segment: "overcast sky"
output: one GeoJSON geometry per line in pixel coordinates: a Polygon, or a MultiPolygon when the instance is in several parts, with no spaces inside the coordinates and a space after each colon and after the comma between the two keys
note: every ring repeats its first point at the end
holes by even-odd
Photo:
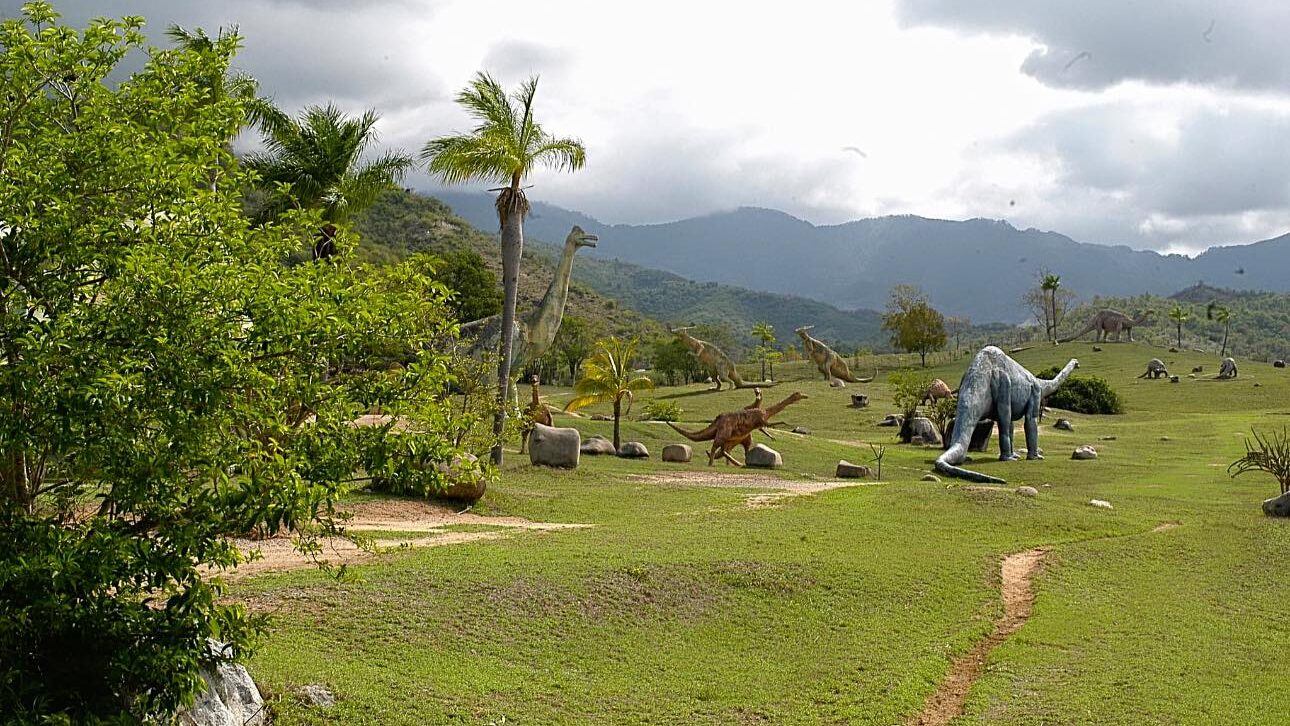
{"type": "MultiPolygon", "coordinates": [[[[537,174],[531,196],[614,222],[661,222],[743,205],[774,207],[820,224],[904,212],[943,218],[987,217],[1065,233],[1079,240],[1193,253],[1211,245],[1256,241],[1290,231],[1290,3],[1285,0],[883,0],[843,2],[558,2],[402,0],[223,0],[78,0],[54,2],[68,20],[80,24],[92,15],[144,14],[159,43],[165,26],[240,26],[246,46],[237,63],[286,109],[332,100],[349,109],[376,108],[384,143],[416,151],[432,136],[469,128],[451,96],[482,68],[509,84],[539,72],[539,116],[550,132],[582,138],[588,149],[588,167],[574,175],[537,174]]],[[[0,15],[13,16],[21,2],[0,0],[0,15]]],[[[421,172],[408,184],[429,189],[436,184],[421,172]]]]}

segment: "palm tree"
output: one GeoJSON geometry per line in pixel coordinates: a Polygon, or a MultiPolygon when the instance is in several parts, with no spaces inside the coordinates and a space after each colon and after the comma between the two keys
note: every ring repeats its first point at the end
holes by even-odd
{"type": "Polygon", "coordinates": [[[1180,305],[1176,304],[1171,310],[1168,315],[1171,320],[1175,321],[1177,328],[1177,348],[1182,349],[1182,326],[1184,322],[1190,319],[1190,313],[1180,305]]]}
{"type": "Polygon", "coordinates": [[[1052,274],[1047,274],[1042,278],[1041,289],[1046,293],[1049,300],[1049,312],[1046,316],[1049,318],[1048,335],[1050,340],[1055,344],[1057,343],[1057,326],[1056,295],[1057,291],[1060,286],[1060,276],[1052,274]]]}
{"type": "Polygon", "coordinates": [[[259,185],[268,195],[256,216],[258,223],[268,221],[290,209],[321,209],[322,224],[313,252],[314,260],[330,257],[335,251],[334,240],[337,226],[374,202],[379,195],[401,180],[414,163],[412,156],[396,151],[387,152],[371,161],[363,162],[364,153],[379,139],[375,128],[380,116],[370,110],[352,118],[330,104],[306,107],[297,121],[275,108],[265,108],[263,121],[265,152],[249,155],[246,164],[259,175],[259,185]]]}
{"type": "MultiPolygon", "coordinates": [[[[521,183],[539,165],[565,171],[576,171],[585,165],[585,148],[577,139],[553,137],[535,121],[533,106],[538,80],[536,75],[522,83],[514,94],[508,95],[496,79],[481,71],[455,99],[478,123],[470,133],[445,136],[431,140],[422,149],[421,156],[428,164],[429,171],[447,183],[459,184],[478,179],[499,184],[495,208],[500,222],[504,293],[498,373],[499,400],[504,404],[509,387],[519,269],[523,245],[523,220],[530,207],[521,183]]],[[[492,461],[499,466],[503,457],[500,441],[505,422],[505,408],[503,404],[495,419],[494,432],[499,441],[492,450],[492,461]]]]}
{"type": "Polygon", "coordinates": [[[625,339],[611,337],[597,342],[597,350],[583,365],[583,374],[575,386],[575,396],[565,407],[565,411],[575,411],[593,403],[612,402],[614,422],[613,433],[613,444],[616,451],[620,446],[620,418],[623,413],[621,403],[627,398],[627,413],[634,399],[634,391],[654,389],[654,385],[649,378],[632,370],[631,366],[638,342],[637,338],[625,339]]]}
{"type": "Polygon", "coordinates": [[[1226,350],[1229,332],[1231,312],[1226,306],[1217,306],[1214,311],[1214,319],[1220,322],[1224,325],[1224,334],[1222,344],[1222,350],[1219,357],[1226,357],[1226,350]]]}
{"type": "MultiPolygon", "coordinates": [[[[759,349],[762,366],[762,373],[761,377],[763,381],[768,380],[766,367],[769,355],[771,350],[769,346],[776,340],[773,326],[764,321],[759,321],[752,326],[751,334],[756,338],[762,341],[759,349]]],[[[771,369],[771,378],[773,378],[773,363],[771,369]]]]}

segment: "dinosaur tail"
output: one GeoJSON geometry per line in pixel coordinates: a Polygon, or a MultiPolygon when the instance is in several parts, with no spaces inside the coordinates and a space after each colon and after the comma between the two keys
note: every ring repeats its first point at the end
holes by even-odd
{"type": "Polygon", "coordinates": [[[1091,322],[1088,326],[1079,332],[1069,337],[1065,338],[1059,339],[1060,343],[1070,342],[1095,329],[1096,324],[1091,322]]]}
{"type": "Polygon", "coordinates": [[[690,432],[677,426],[671,422],[666,422],[670,427],[691,441],[705,441],[713,439],[715,431],[715,423],[698,432],[690,432]]]}
{"type": "Polygon", "coordinates": [[[861,383],[869,383],[877,379],[878,372],[877,367],[875,367],[874,376],[867,378],[862,378],[848,379],[848,382],[861,383]]]}
{"type": "Polygon", "coordinates": [[[740,383],[735,385],[735,389],[751,389],[760,387],[763,388],[773,387],[779,384],[776,382],[767,382],[757,383],[740,383]]]}
{"type": "Polygon", "coordinates": [[[956,459],[961,461],[967,448],[963,444],[955,443],[934,461],[936,470],[947,476],[963,479],[978,483],[995,483],[999,484],[1006,483],[1004,479],[961,468],[950,462],[956,459]]]}

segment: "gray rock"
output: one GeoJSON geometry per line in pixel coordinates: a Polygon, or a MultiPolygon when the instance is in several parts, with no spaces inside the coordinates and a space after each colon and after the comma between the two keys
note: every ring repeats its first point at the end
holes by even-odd
{"type": "Polygon", "coordinates": [[[596,421],[612,421],[613,417],[609,415],[603,414],[595,414],[591,416],[591,420],[596,421]]]}
{"type": "Polygon", "coordinates": [[[1068,431],[1073,431],[1073,425],[1068,419],[1060,418],[1054,423],[1053,428],[1068,431]]]}
{"type": "Polygon", "coordinates": [[[692,458],[692,448],[686,444],[669,444],[664,446],[661,456],[663,462],[680,463],[689,463],[692,458]]]}
{"type": "Polygon", "coordinates": [[[885,427],[900,427],[903,423],[903,416],[896,414],[889,414],[875,425],[885,427]]]}
{"type": "Polygon", "coordinates": [[[1019,495],[1027,497],[1034,497],[1038,495],[1038,491],[1036,488],[1029,486],[1020,486],[1014,491],[1019,495]]]}
{"type": "Polygon", "coordinates": [[[631,441],[622,443],[617,453],[620,458],[649,458],[649,452],[643,443],[631,441]]]}
{"type": "Polygon", "coordinates": [[[1104,436],[1100,437],[1100,440],[1105,441],[1113,441],[1117,440],[1117,437],[1113,435],[1109,435],[1111,436],[1104,436]]]}
{"type": "Polygon", "coordinates": [[[1290,517],[1290,492],[1264,501],[1262,507],[1264,514],[1268,516],[1285,517],[1290,517]]]}
{"type": "Polygon", "coordinates": [[[325,686],[317,684],[309,684],[297,688],[295,692],[302,702],[310,706],[324,708],[328,708],[335,705],[337,699],[325,686]]]}
{"type": "Polygon", "coordinates": [[[940,445],[940,438],[932,421],[924,417],[915,417],[909,423],[912,438],[916,438],[921,439],[921,443],[936,445],[940,445]]]}
{"type": "Polygon", "coordinates": [[[530,437],[529,452],[531,464],[536,465],[563,468],[576,468],[579,462],[581,438],[578,429],[551,427],[535,423],[535,427],[530,437]]]}
{"type": "Polygon", "coordinates": [[[1180,381],[1179,376],[1175,375],[1171,375],[1169,379],[1171,383],[1180,383],[1180,381]]]}
{"type": "Polygon", "coordinates": [[[971,452],[987,452],[995,426],[994,422],[989,420],[979,421],[976,426],[971,437],[968,449],[971,452]]]}
{"type": "Polygon", "coordinates": [[[580,451],[581,454],[594,456],[601,455],[614,455],[616,452],[611,441],[602,436],[594,435],[581,444],[580,451]]]}
{"type": "Polygon", "coordinates": [[[837,465],[835,476],[838,478],[869,478],[873,476],[873,471],[867,466],[854,464],[844,460],[840,460],[837,465]]]}
{"type": "Polygon", "coordinates": [[[792,429],[792,433],[803,435],[811,435],[812,431],[808,427],[802,426],[797,426],[792,429]]]}
{"type": "Polygon", "coordinates": [[[1094,499],[1089,501],[1089,505],[1094,507],[1106,509],[1110,510],[1114,508],[1110,502],[1103,500],[1098,499],[1094,499]]]}
{"type": "Polygon", "coordinates": [[[1090,445],[1084,445],[1075,449],[1071,458],[1075,460],[1087,460],[1096,459],[1098,456],[1094,447],[1090,445]]]}
{"type": "Polygon", "coordinates": [[[1103,349],[1099,346],[1093,346],[1093,349],[1092,347],[1093,352],[1102,352],[1103,349]]]}
{"type": "MultiPolygon", "coordinates": [[[[264,702],[255,684],[244,667],[234,663],[220,663],[214,670],[200,669],[199,674],[206,686],[206,690],[197,696],[192,706],[179,712],[178,717],[180,723],[189,726],[260,726],[266,722],[267,716],[264,702]]],[[[212,640],[207,643],[212,652],[219,652],[227,646],[212,640]]]]}
{"type": "Polygon", "coordinates": [[[928,473],[921,477],[921,481],[930,482],[939,482],[942,480],[940,478],[933,474],[928,473]]]}
{"type": "Polygon", "coordinates": [[[1273,361],[1272,365],[1276,368],[1286,368],[1286,363],[1284,360],[1278,359],[1273,361]]]}
{"type": "Polygon", "coordinates": [[[479,469],[474,466],[477,462],[477,457],[467,452],[456,456],[449,462],[440,462],[435,466],[445,477],[445,489],[435,495],[441,498],[457,501],[474,502],[482,498],[486,490],[487,483],[479,469]]]}
{"type": "Polygon", "coordinates": [[[763,444],[757,444],[749,450],[745,458],[745,462],[746,466],[756,468],[778,468],[782,466],[782,458],[780,453],[770,448],[763,444]]]}
{"type": "Polygon", "coordinates": [[[865,394],[851,394],[851,406],[857,408],[862,408],[867,407],[869,403],[869,397],[865,394]]]}

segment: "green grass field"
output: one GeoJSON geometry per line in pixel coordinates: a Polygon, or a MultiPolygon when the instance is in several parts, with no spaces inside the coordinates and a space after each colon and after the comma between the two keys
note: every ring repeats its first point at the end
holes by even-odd
{"type": "MultiPolygon", "coordinates": [[[[1033,370],[1080,357],[1083,372],[1107,377],[1124,397],[1129,413],[1113,417],[1071,415],[1074,432],[1040,429],[1046,461],[1000,463],[983,454],[970,467],[1040,489],[1039,497],[919,481],[939,450],[897,445],[894,430],[873,425],[893,408],[886,379],[833,391],[803,364],[778,366],[781,384],[765,391],[770,403],[797,389],[811,395],[778,418],[813,430],[811,436],[775,433],[786,464],[776,477],[830,480],[838,458],[869,464],[869,442],[887,446],[882,484],[829,491],[750,508],[747,489],[667,480],[670,472],[731,474],[699,454],[691,465],[662,464],[659,449],[681,438],[659,423],[626,422],[623,438],[645,442],[654,456],[647,462],[586,457],[577,471],[536,470],[516,454],[476,511],[596,526],[556,532],[521,532],[497,540],[384,554],[357,568],[361,583],[337,583],[311,570],[247,578],[232,593],[275,616],[275,631],[248,667],[273,699],[278,724],[903,723],[916,716],[954,658],[984,636],[1001,610],[997,567],[1003,554],[1042,545],[1050,548],[1030,622],[990,655],[987,670],[970,692],[962,724],[1282,724],[1290,711],[1290,577],[1290,522],[1264,518],[1258,504],[1278,491],[1271,477],[1228,478],[1224,467],[1241,453],[1249,429],[1290,423],[1290,373],[1247,361],[1235,382],[1186,378],[1194,364],[1216,372],[1216,358],[1132,345],[1073,343],[1024,351],[1016,357],[1033,370]],[[305,707],[289,695],[295,686],[326,684],[340,701],[331,709],[305,707]],[[1184,376],[1179,384],[1135,379],[1153,356],[1184,376]],[[1087,442],[1098,447],[1099,460],[1071,461],[1070,451],[1087,442]],[[870,409],[848,408],[851,392],[869,393],[870,409]],[[1113,511],[1090,507],[1092,498],[1112,501],[1113,511]]],[[[651,395],[676,401],[692,424],[751,402],[751,391],[711,393],[692,387],[659,389],[651,395]]],[[[612,424],[557,416],[557,423],[608,436],[612,424]]],[[[966,359],[928,371],[956,385],[966,359]]],[[[568,391],[549,391],[553,404],[567,399],[568,391]]]]}

